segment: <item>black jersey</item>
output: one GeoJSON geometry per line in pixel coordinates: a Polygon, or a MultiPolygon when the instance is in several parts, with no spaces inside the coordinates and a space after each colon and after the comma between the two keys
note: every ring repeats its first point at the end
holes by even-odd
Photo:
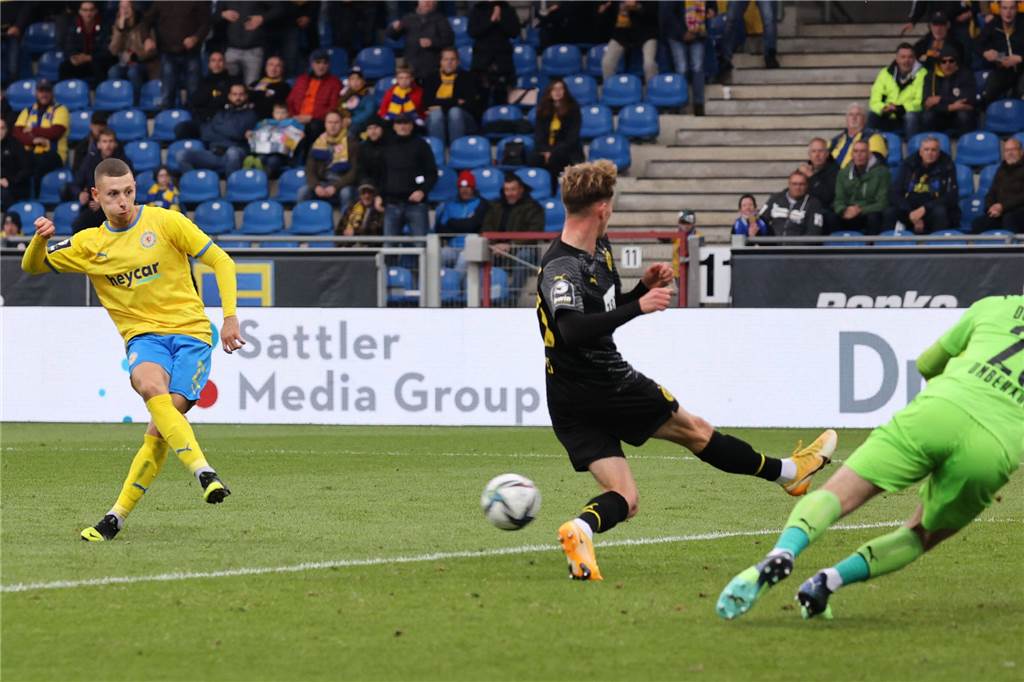
{"type": "Polygon", "coordinates": [[[614,265],[611,246],[606,237],[597,239],[594,255],[564,243],[560,238],[555,240],[543,257],[538,282],[537,314],[545,349],[548,381],[567,381],[571,383],[618,387],[629,383],[638,376],[617,350],[611,332],[582,345],[568,346],[560,334],[555,317],[560,310],[572,310],[586,315],[614,310],[621,295],[621,281],[614,265]]]}

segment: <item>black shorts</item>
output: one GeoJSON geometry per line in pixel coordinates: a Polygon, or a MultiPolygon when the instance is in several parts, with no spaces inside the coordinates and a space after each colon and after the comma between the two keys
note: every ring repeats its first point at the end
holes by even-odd
{"type": "Polygon", "coordinates": [[[627,385],[616,389],[598,385],[593,386],[574,384],[549,378],[547,386],[547,402],[554,432],[567,451],[575,471],[587,471],[591,462],[608,457],[624,457],[621,440],[633,446],[643,445],[669,418],[680,406],[672,394],[650,379],[638,373],[636,378],[627,385]]]}

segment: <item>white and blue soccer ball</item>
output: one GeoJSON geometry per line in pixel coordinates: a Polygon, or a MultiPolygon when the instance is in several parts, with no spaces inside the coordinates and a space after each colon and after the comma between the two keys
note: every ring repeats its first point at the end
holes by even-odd
{"type": "Polygon", "coordinates": [[[508,530],[517,530],[529,524],[539,512],[541,501],[541,495],[534,483],[526,477],[512,473],[508,473],[497,476],[488,482],[481,497],[481,507],[488,520],[499,529],[508,530]]]}

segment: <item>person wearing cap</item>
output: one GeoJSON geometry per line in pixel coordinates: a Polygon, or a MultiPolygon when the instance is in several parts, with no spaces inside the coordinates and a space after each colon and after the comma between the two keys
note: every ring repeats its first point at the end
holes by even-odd
{"type": "Polygon", "coordinates": [[[357,163],[360,175],[360,183],[367,183],[379,188],[384,184],[384,161],[388,136],[390,130],[389,123],[374,114],[366,122],[365,128],[360,137],[359,148],[357,154],[357,163]]]}
{"type": "Polygon", "coordinates": [[[1017,3],[1009,0],[1003,0],[999,5],[999,14],[983,27],[976,41],[977,49],[984,61],[986,69],[992,69],[981,98],[982,104],[986,106],[993,101],[1006,97],[1024,97],[1024,26],[1024,16],[1019,15],[1017,3]]]}
{"type": "Polygon", "coordinates": [[[214,18],[214,27],[224,30],[226,48],[225,57],[228,70],[234,78],[242,78],[244,83],[250,83],[258,79],[263,60],[268,28],[276,26],[285,15],[285,3],[273,2],[261,2],[249,0],[219,0],[216,5],[217,13],[214,18]]]}
{"type": "Polygon", "coordinates": [[[329,72],[329,56],[325,49],[316,49],[310,55],[310,71],[298,77],[287,99],[290,114],[305,125],[307,139],[315,139],[323,130],[323,120],[328,111],[337,111],[342,84],[339,78],[329,72]]]}
{"type": "Polygon", "coordinates": [[[396,70],[395,83],[385,93],[377,112],[378,116],[384,119],[394,121],[398,115],[412,115],[416,124],[422,124],[425,116],[425,111],[423,103],[423,89],[414,81],[412,69],[402,67],[396,70]]]}
{"type": "Polygon", "coordinates": [[[976,96],[976,84],[973,72],[960,66],[960,57],[955,48],[947,44],[942,50],[936,65],[930,69],[925,79],[923,90],[923,129],[931,131],[948,131],[956,137],[977,129],[977,115],[975,110],[976,96]]]}
{"type": "Polygon", "coordinates": [[[385,145],[383,157],[383,179],[381,188],[385,206],[384,235],[397,236],[402,234],[404,226],[408,224],[412,234],[416,236],[426,235],[429,228],[427,197],[437,181],[437,168],[432,150],[424,140],[413,134],[416,119],[412,113],[403,113],[396,116],[393,121],[394,133],[385,145]]]}
{"type": "Polygon", "coordinates": [[[427,77],[423,83],[423,105],[427,112],[426,123],[429,134],[442,140],[446,145],[459,138],[471,133],[475,130],[481,113],[479,109],[479,94],[474,75],[460,69],[458,51],[454,48],[446,48],[441,51],[440,70],[427,77]]]}
{"type": "Polygon", "coordinates": [[[351,116],[350,128],[355,135],[362,132],[370,118],[374,115],[375,105],[372,90],[367,83],[362,70],[360,66],[352,66],[339,97],[339,110],[343,108],[349,112],[351,116]]]}
{"type": "Polygon", "coordinates": [[[350,135],[349,127],[350,117],[347,110],[328,112],[325,118],[325,130],[311,145],[306,161],[306,186],[299,191],[299,201],[312,200],[326,201],[344,210],[352,200],[358,176],[356,140],[350,135]]]}
{"type": "Polygon", "coordinates": [[[944,49],[954,50],[959,64],[964,64],[965,53],[963,45],[950,34],[950,25],[948,16],[943,11],[937,11],[932,14],[929,27],[929,32],[918,40],[913,47],[916,57],[921,64],[930,69],[939,65],[940,55],[944,49]]]}
{"type": "Polygon", "coordinates": [[[62,166],[67,158],[67,141],[70,122],[70,116],[66,107],[55,102],[52,83],[45,79],[39,79],[36,85],[36,102],[30,107],[22,110],[15,122],[13,136],[31,153],[33,186],[35,193],[38,194],[41,180],[45,174],[62,166]]]}
{"type": "Polygon", "coordinates": [[[441,49],[455,45],[454,33],[447,19],[437,8],[437,0],[418,0],[416,10],[393,22],[386,31],[388,38],[397,39],[404,35],[405,39],[405,61],[413,71],[417,79],[421,81],[438,70],[441,49]]]}
{"type": "Polygon", "coordinates": [[[687,236],[694,234],[700,236],[696,226],[697,220],[696,213],[691,209],[683,209],[679,211],[677,218],[677,223],[680,229],[684,231],[687,236]]]}
{"type": "Polygon", "coordinates": [[[72,172],[76,172],[86,157],[95,151],[98,138],[100,132],[107,127],[107,123],[109,116],[109,112],[96,110],[91,115],[88,135],[77,143],[75,147],[71,150],[71,160],[70,164],[72,172]]]}
{"type": "MultiPolygon", "coordinates": [[[[340,236],[379,236],[383,234],[383,225],[384,219],[383,206],[375,186],[371,184],[365,183],[358,187],[358,198],[345,210],[334,229],[334,234],[340,236]]],[[[343,243],[338,246],[351,246],[351,244],[343,243]]]]}
{"type": "Polygon", "coordinates": [[[880,70],[872,86],[870,96],[868,125],[877,130],[900,133],[907,139],[913,136],[919,129],[922,107],[922,92],[927,69],[916,60],[912,44],[904,42],[898,45],[894,62],[880,70]]]}
{"type": "Polygon", "coordinates": [[[257,80],[249,83],[249,96],[254,105],[258,118],[263,119],[272,117],[274,106],[280,103],[287,107],[287,99],[290,89],[284,78],[284,62],[280,56],[275,55],[268,58],[264,65],[264,75],[257,80]]]}
{"type": "Polygon", "coordinates": [[[489,207],[489,203],[477,194],[475,177],[470,170],[464,170],[459,173],[457,180],[457,196],[455,200],[443,203],[438,209],[435,216],[435,233],[458,233],[462,234],[477,233],[481,231],[484,219],[489,207]]]}

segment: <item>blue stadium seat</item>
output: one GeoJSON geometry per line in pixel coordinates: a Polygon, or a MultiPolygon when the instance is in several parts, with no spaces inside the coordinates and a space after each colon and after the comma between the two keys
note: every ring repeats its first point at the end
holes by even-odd
{"type": "Polygon", "coordinates": [[[891,169],[897,167],[902,163],[903,157],[902,148],[903,142],[900,136],[891,132],[884,132],[879,133],[884,137],[888,151],[887,164],[891,169]]]}
{"type": "Polygon", "coordinates": [[[69,79],[58,82],[54,86],[53,91],[54,99],[59,103],[63,105],[70,110],[85,109],[89,107],[89,89],[88,85],[84,80],[78,79],[69,79]]]}
{"type": "Polygon", "coordinates": [[[135,174],[137,193],[138,195],[148,190],[154,183],[154,175],[153,171],[142,171],[135,174]]]}
{"type": "Polygon", "coordinates": [[[911,156],[917,153],[921,143],[925,137],[934,137],[939,140],[941,150],[947,154],[951,154],[951,145],[949,137],[945,133],[932,131],[928,131],[919,133],[911,137],[907,142],[906,156],[911,156]]]}
{"type": "Polygon", "coordinates": [[[457,52],[459,60],[459,69],[462,71],[469,71],[473,60],[473,45],[462,45],[457,48],[457,52]]]}
{"type": "Polygon", "coordinates": [[[108,127],[115,132],[119,141],[123,143],[144,139],[147,135],[147,122],[145,114],[139,109],[128,109],[113,112],[108,119],[108,127]]]}
{"type": "Polygon", "coordinates": [[[174,173],[181,173],[181,168],[177,160],[177,152],[196,149],[206,149],[201,140],[193,139],[185,139],[183,140],[178,140],[170,144],[167,150],[167,167],[174,173]]]}
{"type": "Polygon", "coordinates": [[[537,107],[535,106],[530,108],[526,115],[527,120],[531,126],[536,126],[536,117],[537,107]]]}
{"type": "Polygon", "coordinates": [[[562,230],[565,219],[565,210],[561,201],[557,199],[547,199],[542,202],[545,216],[545,231],[553,232],[557,232],[562,230]]]}
{"type": "Polygon", "coordinates": [[[448,18],[449,23],[455,36],[455,43],[456,47],[461,47],[471,45],[473,41],[468,31],[468,19],[464,16],[453,16],[448,18]]]}
{"type": "Polygon", "coordinates": [[[979,179],[978,194],[983,196],[987,194],[993,183],[995,175],[999,168],[1000,164],[991,164],[982,168],[979,179]]]}
{"type": "Polygon", "coordinates": [[[513,49],[513,60],[517,76],[531,76],[538,74],[537,61],[537,53],[533,46],[526,44],[518,44],[513,49]]]}
{"type": "Polygon", "coordinates": [[[29,108],[36,102],[35,89],[35,79],[30,79],[17,80],[7,88],[5,95],[11,107],[15,112],[19,112],[24,109],[29,108]]]}
{"type": "MultiPolygon", "coordinates": [[[[884,242],[876,242],[876,246],[891,247],[912,247],[916,246],[918,242],[914,241],[888,241],[884,242]]],[[[897,231],[893,229],[894,230],[888,230],[881,232],[879,236],[886,236],[890,237],[903,236],[907,233],[897,231]]]]}
{"type": "Polygon", "coordinates": [[[415,290],[414,278],[411,271],[405,267],[395,266],[390,266],[387,272],[387,287],[388,291],[387,298],[388,303],[414,303],[418,301],[418,295],[409,292],[415,290]]]}
{"type": "Polygon", "coordinates": [[[490,297],[491,303],[499,303],[506,300],[510,296],[509,285],[509,276],[507,271],[499,267],[492,267],[490,278],[490,297]]]}
{"type": "Polygon", "coordinates": [[[1004,229],[994,229],[990,230],[982,231],[981,235],[989,236],[993,236],[1012,237],[1016,235],[1013,231],[1004,229]]]}
{"type": "Polygon", "coordinates": [[[491,167],[477,168],[473,171],[477,186],[477,192],[484,198],[490,201],[497,200],[500,196],[503,183],[503,173],[497,168],[491,167]]]}
{"type": "Polygon", "coordinates": [[[625,137],[617,134],[596,137],[590,142],[588,159],[592,161],[599,159],[607,159],[612,161],[620,172],[629,168],[631,164],[631,150],[629,140],[625,137]]]}
{"type": "MultiPolygon", "coordinates": [[[[517,106],[511,105],[497,105],[488,108],[484,113],[482,117],[482,126],[486,126],[501,122],[512,123],[524,120],[521,109],[517,106]]],[[[499,138],[507,134],[507,128],[505,132],[491,133],[485,133],[488,138],[499,138]]]]}
{"type": "Polygon", "coordinates": [[[11,204],[7,210],[19,215],[21,219],[22,230],[24,234],[34,234],[34,229],[33,224],[36,218],[45,215],[45,207],[40,201],[25,201],[11,204]]]}
{"type": "Polygon", "coordinates": [[[38,201],[47,206],[51,206],[55,205],[61,201],[61,193],[65,185],[72,181],[72,176],[71,171],[65,168],[60,168],[49,172],[44,175],[41,180],[38,201]]]}
{"type": "MultiPolygon", "coordinates": [[[[607,43],[601,43],[590,48],[587,52],[586,66],[584,72],[596,79],[602,79],[603,75],[602,64],[602,59],[607,47],[607,43]]],[[[621,59],[617,65],[615,73],[624,73],[624,60],[621,59]]]]}
{"type": "Polygon", "coordinates": [[[383,42],[383,46],[384,46],[390,49],[396,54],[403,53],[405,48],[405,36],[403,35],[396,38],[392,38],[385,34],[383,42]]]}
{"type": "Polygon", "coordinates": [[[298,192],[306,186],[306,174],[304,169],[300,168],[289,168],[282,173],[278,180],[277,189],[277,193],[273,198],[281,203],[292,204],[298,201],[298,192]]]}
{"type": "Polygon", "coordinates": [[[546,77],[541,76],[537,74],[518,76],[516,82],[516,87],[524,90],[535,89],[540,89],[544,87],[547,81],[546,77]]]}
{"type": "Polygon", "coordinates": [[[265,199],[269,196],[267,175],[264,171],[256,169],[241,169],[231,173],[227,180],[225,198],[228,202],[245,203],[265,199]]]}
{"type": "Polygon", "coordinates": [[[971,232],[973,221],[984,213],[985,207],[985,202],[983,196],[976,195],[960,201],[961,218],[960,227],[963,231],[971,232]]]}
{"type": "Polygon", "coordinates": [[[974,177],[972,169],[968,166],[959,163],[955,163],[959,198],[961,199],[972,196],[975,192],[974,185],[974,177]]]}
{"type": "Polygon", "coordinates": [[[161,164],[161,152],[159,143],[152,140],[141,140],[128,143],[124,147],[125,155],[132,164],[135,172],[140,173],[146,171],[155,171],[161,164]]]}
{"type": "Polygon", "coordinates": [[[658,112],[655,107],[645,104],[637,104],[625,107],[619,111],[617,132],[631,138],[654,138],[658,136],[660,128],[658,112]]]}
{"type": "Polygon", "coordinates": [[[957,147],[956,162],[973,167],[980,167],[995,163],[999,163],[1001,159],[999,137],[992,133],[983,131],[974,131],[963,135],[958,139],[957,147]]]}
{"type": "Polygon", "coordinates": [[[90,134],[90,128],[92,112],[88,110],[74,111],[70,113],[70,126],[68,142],[76,142],[85,138],[90,134]]]}
{"type": "Polygon", "coordinates": [[[596,104],[598,100],[598,92],[596,80],[591,76],[584,74],[576,74],[565,79],[565,83],[569,91],[581,107],[589,105],[596,104]]]}
{"type": "Polygon", "coordinates": [[[594,137],[608,135],[613,132],[613,118],[611,109],[603,105],[591,105],[593,106],[581,107],[581,117],[582,121],[580,135],[584,139],[589,139],[594,137]]]}
{"type": "Polygon", "coordinates": [[[141,89],[139,97],[139,108],[148,114],[151,114],[160,110],[161,104],[161,93],[162,83],[158,78],[144,83],[141,89]]]}
{"type": "Polygon", "coordinates": [[[641,80],[637,76],[630,74],[619,74],[611,77],[604,82],[601,97],[601,103],[612,108],[616,108],[636,104],[641,101],[643,88],[641,80]]]}
{"type": "Polygon", "coordinates": [[[1024,132],[1020,132],[1013,135],[1013,138],[1016,139],[1021,142],[1022,146],[1024,146],[1024,132]]]}
{"type": "Polygon", "coordinates": [[[460,303],[465,301],[465,294],[463,290],[463,273],[457,270],[443,267],[440,271],[440,294],[442,304],[449,303],[460,303]]]}
{"type": "Polygon", "coordinates": [[[571,44],[551,45],[543,51],[541,59],[541,73],[548,76],[566,76],[581,72],[582,68],[582,56],[578,47],[571,44]]]}
{"type": "Polygon", "coordinates": [[[56,49],[56,28],[54,22],[36,22],[29,25],[26,30],[22,42],[22,48],[32,55],[39,54],[56,49]]]}
{"type": "Polygon", "coordinates": [[[55,234],[65,236],[73,234],[73,227],[80,214],[81,205],[76,201],[70,201],[59,204],[55,209],[52,218],[55,228],[55,234]]]}
{"type": "MultiPolygon", "coordinates": [[[[968,241],[953,240],[948,241],[933,241],[926,242],[926,246],[955,246],[959,247],[968,245],[968,241]]],[[[931,236],[949,237],[950,236],[962,236],[966,233],[960,230],[952,229],[943,229],[931,233],[931,236]]],[[[966,232],[970,232],[970,228],[966,228],[966,232]]]]}
{"type": "Polygon", "coordinates": [[[491,164],[490,143],[486,137],[475,135],[469,135],[457,139],[452,142],[449,150],[450,162],[451,167],[458,170],[475,168],[491,164]]]}
{"type": "Polygon", "coordinates": [[[329,72],[341,79],[345,79],[349,72],[348,52],[342,48],[333,48],[326,48],[329,56],[329,72]]]}
{"type": "Polygon", "coordinates": [[[540,47],[540,31],[538,27],[534,26],[526,26],[524,33],[524,42],[536,48],[540,47]]]}
{"type": "Polygon", "coordinates": [[[427,135],[423,137],[432,150],[436,165],[440,166],[445,164],[445,146],[443,141],[439,138],[427,135]]]}
{"type": "Polygon", "coordinates": [[[991,103],[986,110],[985,129],[996,133],[1005,134],[1024,131],[1024,100],[1016,99],[1005,99],[991,103]]]}
{"type": "Polygon", "coordinates": [[[435,203],[440,203],[454,200],[457,194],[457,172],[451,168],[443,165],[438,165],[438,179],[428,196],[428,201],[435,203]]]}
{"type": "Polygon", "coordinates": [[[46,79],[55,82],[59,80],[59,69],[60,65],[65,59],[65,52],[58,50],[50,50],[41,54],[38,63],[37,77],[46,79]]]}
{"type": "Polygon", "coordinates": [[[379,105],[387,91],[389,89],[396,83],[396,79],[392,75],[381,79],[375,84],[373,94],[374,94],[375,102],[379,105]]]}
{"type": "Polygon", "coordinates": [[[527,159],[529,154],[534,150],[535,146],[534,140],[531,136],[523,135],[513,135],[502,138],[497,144],[495,155],[495,162],[500,166],[504,168],[511,168],[514,166],[506,166],[501,163],[503,159],[506,146],[512,142],[522,143],[525,148],[527,159]]]}
{"type": "Polygon", "coordinates": [[[976,71],[974,75],[976,83],[976,89],[978,93],[984,92],[987,82],[990,75],[990,71],[976,71]]]}
{"type": "Polygon", "coordinates": [[[273,234],[284,230],[284,210],[281,204],[272,200],[264,200],[262,201],[255,201],[246,205],[243,211],[242,222],[240,230],[242,234],[259,235],[273,234]]]}
{"type": "Polygon", "coordinates": [[[395,72],[395,53],[390,47],[370,47],[362,49],[357,55],[356,62],[362,69],[367,80],[374,81],[386,77],[392,76],[395,72]]]}
{"type": "Polygon", "coordinates": [[[648,83],[645,101],[657,107],[679,108],[685,105],[688,101],[687,80],[679,73],[664,73],[658,75],[648,83]]]}
{"type": "Polygon", "coordinates": [[[177,139],[175,133],[175,127],[179,124],[191,120],[191,114],[187,110],[181,109],[171,109],[158,112],[154,119],[152,139],[162,142],[172,142],[177,139]]]}
{"type": "Polygon", "coordinates": [[[216,199],[200,203],[196,208],[192,219],[207,235],[219,235],[231,233],[235,228],[235,218],[233,206],[227,201],[216,199]]]}
{"type": "Polygon", "coordinates": [[[181,176],[179,184],[179,196],[182,204],[191,205],[214,199],[220,198],[219,176],[213,170],[197,169],[186,172],[181,176]]]}
{"type": "Polygon", "coordinates": [[[514,173],[530,188],[532,198],[538,201],[551,197],[551,179],[548,171],[541,168],[519,168],[514,173]]]}
{"type": "Polygon", "coordinates": [[[115,111],[132,108],[134,99],[134,93],[132,84],[129,80],[109,79],[98,84],[95,93],[94,109],[105,111],[115,111]]]}
{"type": "MultiPolygon", "coordinates": [[[[827,241],[822,245],[826,246],[845,247],[860,247],[867,246],[867,242],[851,241],[841,241],[831,242],[827,241]]],[[[840,237],[857,237],[864,236],[862,232],[855,230],[839,230],[831,234],[831,236],[840,237]]]]}
{"type": "Polygon", "coordinates": [[[292,210],[290,232],[294,234],[307,235],[318,235],[331,233],[333,229],[333,208],[329,202],[315,201],[305,201],[297,203],[292,210]]]}

